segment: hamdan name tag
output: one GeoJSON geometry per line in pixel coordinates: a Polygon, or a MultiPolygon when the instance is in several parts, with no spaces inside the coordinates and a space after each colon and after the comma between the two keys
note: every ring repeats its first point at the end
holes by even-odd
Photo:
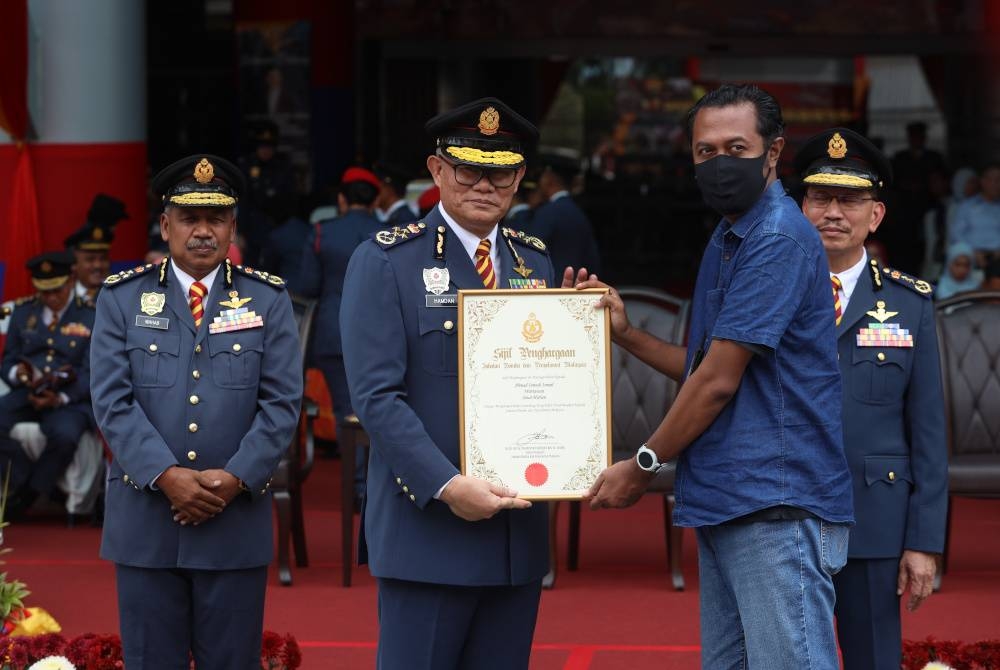
{"type": "Polygon", "coordinates": [[[441,294],[437,295],[425,295],[425,307],[453,307],[457,306],[457,294],[441,294]]]}
{"type": "Polygon", "coordinates": [[[135,320],[135,325],[138,327],[151,328],[164,330],[168,329],[169,322],[169,318],[165,317],[157,317],[140,315],[136,315],[135,320]]]}

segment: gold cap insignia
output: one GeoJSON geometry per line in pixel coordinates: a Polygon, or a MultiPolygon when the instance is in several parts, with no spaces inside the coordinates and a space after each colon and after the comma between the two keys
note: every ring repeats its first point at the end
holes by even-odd
{"type": "Polygon", "coordinates": [[[94,228],[92,234],[92,238],[95,240],[102,240],[104,235],[103,229],[99,228],[94,228]]]}
{"type": "Polygon", "coordinates": [[[481,112],[478,125],[479,131],[484,135],[490,136],[494,135],[498,132],[500,123],[499,113],[494,107],[490,106],[481,112]]]}
{"type": "Polygon", "coordinates": [[[214,178],[214,167],[206,158],[202,158],[195,167],[194,172],[194,176],[197,182],[203,184],[211,182],[214,178]]]}
{"type": "Polygon", "coordinates": [[[52,266],[50,262],[46,261],[44,261],[40,266],[40,270],[45,273],[48,273],[52,271],[52,266]]]}
{"type": "Polygon", "coordinates": [[[828,143],[828,154],[830,158],[837,159],[843,159],[847,153],[847,143],[837,131],[831,138],[828,143]]]}

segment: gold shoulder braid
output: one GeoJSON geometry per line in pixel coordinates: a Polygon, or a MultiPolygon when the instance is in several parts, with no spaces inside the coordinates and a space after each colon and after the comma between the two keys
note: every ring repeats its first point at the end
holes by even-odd
{"type": "Polygon", "coordinates": [[[383,248],[390,248],[401,242],[418,237],[426,231],[426,224],[422,221],[418,223],[411,223],[404,226],[395,226],[390,229],[378,231],[374,236],[375,241],[383,248]]]}
{"type": "Polygon", "coordinates": [[[287,285],[282,278],[274,274],[258,270],[242,265],[236,265],[234,268],[244,275],[278,288],[283,288],[287,285]]]}
{"type": "Polygon", "coordinates": [[[505,238],[533,248],[538,251],[547,252],[546,246],[542,240],[534,236],[528,235],[522,231],[518,231],[507,227],[502,227],[501,232],[505,238]]]}
{"type": "Polygon", "coordinates": [[[113,286],[130,280],[142,275],[155,266],[152,264],[145,264],[110,275],[103,282],[103,286],[113,286]]]}
{"type": "Polygon", "coordinates": [[[927,298],[931,298],[933,294],[933,288],[927,281],[910,276],[897,270],[886,267],[882,269],[882,274],[892,280],[910,289],[927,298]]]}

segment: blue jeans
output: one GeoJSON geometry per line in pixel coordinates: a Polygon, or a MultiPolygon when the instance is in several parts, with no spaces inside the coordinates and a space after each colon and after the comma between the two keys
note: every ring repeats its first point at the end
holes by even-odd
{"type": "Polygon", "coordinates": [[[832,578],[846,563],[849,527],[843,524],[831,524],[815,518],[802,520],[780,520],[741,524],[724,524],[697,528],[699,553],[702,665],[706,670],[837,670],[839,666],[833,616],[835,595],[832,578]]]}

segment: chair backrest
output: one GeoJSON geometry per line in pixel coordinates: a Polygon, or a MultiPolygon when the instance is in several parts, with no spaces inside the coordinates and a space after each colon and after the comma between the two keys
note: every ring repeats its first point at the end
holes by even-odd
{"type": "MultiPolygon", "coordinates": [[[[652,433],[662,420],[676,396],[678,385],[673,380],[649,367],[617,345],[613,344],[611,354],[612,391],[613,396],[612,445],[616,460],[626,455],[631,455],[652,433]]],[[[659,290],[635,287],[624,287],[619,290],[631,323],[670,343],[682,345],[687,330],[690,301],[677,298],[659,290]]]]}
{"type": "Polygon", "coordinates": [[[956,455],[981,454],[1000,455],[1000,292],[970,292],[937,303],[937,326],[948,432],[949,452],[956,455]]]}
{"type": "Polygon", "coordinates": [[[297,324],[300,343],[300,352],[302,356],[304,374],[308,359],[309,349],[311,346],[311,337],[314,317],[317,306],[317,300],[300,296],[294,293],[289,293],[292,302],[293,314],[297,324]]]}

